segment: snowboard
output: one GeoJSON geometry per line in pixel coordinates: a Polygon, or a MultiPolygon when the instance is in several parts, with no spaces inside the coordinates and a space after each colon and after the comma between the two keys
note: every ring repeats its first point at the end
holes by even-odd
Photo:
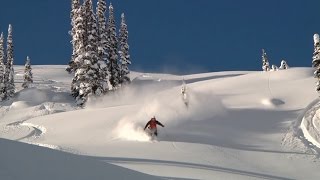
{"type": "Polygon", "coordinates": [[[146,133],[149,137],[150,141],[154,141],[152,142],[158,141],[157,137],[154,132],[151,132],[149,128],[145,130],[146,133]]]}

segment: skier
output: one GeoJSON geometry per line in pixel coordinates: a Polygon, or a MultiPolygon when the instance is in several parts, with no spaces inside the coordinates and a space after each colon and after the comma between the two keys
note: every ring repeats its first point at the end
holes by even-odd
{"type": "Polygon", "coordinates": [[[156,119],[154,115],[151,119],[151,120],[148,121],[144,128],[144,131],[148,126],[149,131],[152,137],[154,135],[156,136],[158,135],[157,130],[157,124],[163,127],[164,127],[164,125],[158,121],[156,119]]]}

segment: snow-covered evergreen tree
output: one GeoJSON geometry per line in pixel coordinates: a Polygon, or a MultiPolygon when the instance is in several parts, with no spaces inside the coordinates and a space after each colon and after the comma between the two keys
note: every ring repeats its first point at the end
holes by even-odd
{"type": "Polygon", "coordinates": [[[262,49],[262,67],[263,71],[269,71],[270,69],[269,63],[268,60],[267,55],[264,49],[262,49]]]}
{"type": "Polygon", "coordinates": [[[5,97],[5,85],[4,81],[5,69],[4,60],[5,60],[4,43],[4,38],[3,33],[1,33],[0,40],[0,101],[2,101],[5,97]]]}
{"type": "MultiPolygon", "coordinates": [[[[98,45],[99,39],[97,23],[96,17],[94,13],[93,8],[92,0],[86,0],[85,2],[86,16],[87,22],[86,26],[87,30],[88,44],[87,43],[86,48],[85,61],[90,61],[91,66],[89,67],[88,71],[90,74],[93,70],[90,82],[92,83],[92,90],[95,95],[101,95],[104,91],[104,85],[105,84],[101,83],[101,80],[106,78],[104,77],[100,77],[104,75],[103,74],[100,70],[99,63],[98,65],[99,60],[98,51],[98,45]]],[[[89,64],[87,63],[85,62],[85,64],[89,64]]]]}
{"type": "Polygon", "coordinates": [[[72,54],[71,59],[67,68],[65,69],[70,73],[75,72],[75,71],[77,67],[77,63],[74,61],[77,56],[76,52],[79,47],[78,42],[76,36],[76,30],[77,32],[76,23],[77,19],[80,18],[78,12],[80,11],[78,11],[80,7],[80,0],[71,0],[71,11],[70,15],[71,19],[71,24],[72,28],[70,32],[70,34],[72,37],[71,44],[72,42],[72,54]]]}
{"type": "Polygon", "coordinates": [[[320,92],[320,43],[319,36],[318,34],[314,34],[314,50],[313,57],[312,66],[316,69],[314,73],[316,79],[317,78],[318,80],[316,86],[316,90],[319,94],[320,92]]]}
{"type": "Polygon", "coordinates": [[[102,88],[100,82],[98,60],[98,45],[97,47],[98,37],[97,24],[95,16],[93,10],[92,0],[85,0],[83,7],[79,9],[81,15],[76,23],[77,28],[76,35],[79,41],[79,49],[75,52],[79,54],[75,61],[79,65],[75,73],[75,77],[73,78],[71,88],[72,94],[76,99],[76,103],[82,107],[90,95],[100,95],[102,92],[102,88]]]}
{"type": "Polygon", "coordinates": [[[98,56],[99,60],[98,60],[100,83],[104,93],[106,93],[108,89],[108,77],[107,60],[108,56],[107,55],[107,42],[108,44],[107,37],[107,33],[106,16],[106,12],[107,8],[105,0],[98,0],[97,6],[97,10],[98,32],[99,37],[98,38],[98,56]]]}
{"type": "Polygon", "coordinates": [[[5,81],[6,85],[5,90],[5,98],[9,98],[14,96],[15,91],[14,76],[13,62],[14,62],[13,46],[12,31],[12,27],[10,23],[8,30],[7,45],[7,61],[5,73],[5,81]]]}
{"type": "Polygon", "coordinates": [[[107,61],[107,31],[106,16],[105,16],[107,8],[105,0],[98,0],[97,5],[97,11],[96,9],[97,15],[98,25],[99,43],[98,52],[99,56],[99,60],[107,61]]]}
{"type": "Polygon", "coordinates": [[[122,13],[121,18],[121,26],[119,32],[119,44],[120,68],[120,84],[125,84],[130,83],[130,78],[129,76],[130,72],[128,66],[129,65],[131,64],[129,52],[128,37],[128,33],[127,26],[124,13],[122,13]]]}
{"type": "Polygon", "coordinates": [[[30,59],[27,55],[26,64],[25,62],[24,77],[24,81],[22,85],[23,88],[29,88],[30,86],[33,82],[33,77],[32,70],[30,62],[30,59]]]}
{"type": "Polygon", "coordinates": [[[110,2],[109,11],[108,25],[107,27],[108,45],[107,50],[108,48],[107,54],[108,52],[108,62],[107,66],[108,66],[109,77],[109,81],[112,89],[117,89],[119,86],[119,76],[120,78],[119,71],[118,54],[117,50],[118,48],[118,44],[116,30],[115,21],[113,11],[113,7],[111,3],[110,2]]]}
{"type": "Polygon", "coordinates": [[[281,64],[279,68],[280,69],[289,69],[289,67],[286,61],[284,59],[283,61],[282,59],[281,64]]]}
{"type": "Polygon", "coordinates": [[[279,69],[276,65],[272,65],[271,70],[272,71],[278,71],[279,69]]]}
{"type": "MultiPolygon", "coordinates": [[[[74,60],[78,67],[82,67],[79,65],[83,65],[85,52],[84,38],[86,35],[85,26],[85,22],[84,18],[85,14],[84,7],[82,6],[78,9],[77,14],[78,12],[78,17],[75,23],[76,27],[75,38],[78,42],[79,47],[76,50],[75,54],[77,54],[77,58],[76,56],[74,60]]],[[[77,104],[82,105],[84,102],[84,94],[83,90],[79,89],[84,80],[83,76],[85,76],[83,68],[77,68],[75,72],[75,76],[72,80],[71,87],[71,92],[72,96],[76,99],[77,104]]]]}

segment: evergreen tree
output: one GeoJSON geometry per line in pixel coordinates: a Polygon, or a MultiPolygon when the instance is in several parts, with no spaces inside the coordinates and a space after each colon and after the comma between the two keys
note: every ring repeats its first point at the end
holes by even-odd
{"type": "Polygon", "coordinates": [[[72,42],[71,40],[72,46],[72,55],[71,59],[69,63],[69,66],[65,69],[70,73],[76,72],[75,71],[77,67],[77,64],[75,63],[75,59],[77,56],[76,52],[79,47],[78,42],[76,39],[76,30],[77,32],[76,26],[76,22],[79,17],[78,11],[80,7],[80,0],[71,0],[72,2],[70,18],[71,16],[71,24],[72,28],[70,34],[72,37],[72,42]]]}
{"type": "Polygon", "coordinates": [[[107,31],[108,43],[107,50],[108,48],[107,54],[108,52],[108,64],[107,64],[109,76],[109,81],[112,89],[117,89],[119,85],[119,71],[118,56],[117,52],[118,46],[116,30],[115,21],[113,11],[113,7],[111,3],[110,2],[109,10],[109,14],[107,31]]]}
{"type": "Polygon", "coordinates": [[[88,72],[94,71],[92,73],[92,74],[90,82],[91,82],[92,86],[92,92],[96,95],[101,95],[104,91],[103,84],[101,83],[101,79],[105,79],[105,77],[101,77],[102,73],[101,73],[99,65],[98,46],[99,39],[98,32],[97,22],[95,14],[94,15],[92,0],[86,0],[85,3],[86,14],[87,24],[86,23],[88,41],[86,45],[86,49],[85,60],[90,61],[91,66],[88,68],[88,72]]]}
{"type": "Polygon", "coordinates": [[[279,68],[280,69],[289,69],[289,67],[285,60],[283,60],[282,59],[281,64],[279,68]]]}
{"type": "Polygon", "coordinates": [[[269,71],[270,69],[269,63],[268,60],[267,55],[264,49],[262,49],[262,67],[263,71],[269,71]]]}
{"type": "Polygon", "coordinates": [[[319,94],[320,92],[320,43],[319,36],[318,34],[314,34],[314,50],[313,57],[312,66],[316,69],[314,73],[316,79],[317,78],[318,80],[316,86],[316,90],[319,94]]]}
{"type": "Polygon", "coordinates": [[[97,13],[98,27],[99,41],[99,45],[98,50],[99,60],[107,61],[107,29],[106,20],[106,16],[105,16],[107,8],[106,3],[104,0],[98,0],[97,7],[97,13]]]}
{"type": "Polygon", "coordinates": [[[89,95],[100,95],[102,92],[102,88],[99,81],[100,79],[99,75],[98,56],[98,48],[97,44],[98,40],[97,24],[93,10],[92,0],[85,0],[84,5],[80,10],[81,18],[79,18],[79,22],[76,23],[77,29],[76,33],[79,41],[79,49],[75,52],[79,54],[76,60],[78,67],[75,73],[75,77],[73,78],[71,88],[72,94],[76,99],[76,103],[81,106],[83,106],[87,100],[89,95]]]}
{"type": "MultiPolygon", "coordinates": [[[[78,17],[75,23],[76,28],[75,35],[75,39],[78,43],[79,46],[77,50],[76,48],[75,54],[77,54],[77,56],[74,60],[78,67],[82,67],[79,65],[83,65],[84,61],[85,49],[85,42],[84,44],[86,34],[85,27],[85,19],[84,21],[85,14],[84,7],[82,6],[77,10],[78,17]]],[[[82,84],[84,80],[83,76],[85,76],[84,72],[83,67],[82,68],[78,68],[76,69],[74,78],[72,79],[71,88],[71,92],[72,96],[76,99],[77,103],[77,104],[81,105],[83,104],[84,94],[83,90],[80,89],[80,85],[83,89],[83,85],[80,84],[82,84]]]]}
{"type": "Polygon", "coordinates": [[[100,83],[104,94],[105,93],[106,93],[108,89],[108,70],[106,65],[107,63],[107,42],[108,44],[107,37],[107,33],[106,16],[105,16],[107,8],[106,3],[104,0],[98,0],[97,6],[97,10],[98,30],[98,60],[100,83]]]}
{"type": "Polygon", "coordinates": [[[119,47],[120,65],[120,84],[125,84],[130,83],[130,78],[129,76],[130,72],[128,66],[129,65],[131,64],[129,52],[128,38],[128,34],[127,25],[125,19],[124,13],[122,13],[121,18],[121,26],[119,32],[119,47]]]}
{"type": "Polygon", "coordinates": [[[33,83],[33,77],[32,70],[29,57],[27,56],[26,62],[25,64],[24,77],[24,81],[22,85],[23,88],[29,88],[31,83],[33,83]]]}
{"type": "Polygon", "coordinates": [[[5,84],[6,82],[5,89],[5,98],[9,98],[14,96],[15,90],[14,77],[13,60],[14,62],[13,51],[13,47],[12,32],[12,27],[10,23],[8,30],[7,45],[7,61],[5,73],[5,84]]]}
{"type": "Polygon", "coordinates": [[[0,40],[0,101],[2,101],[5,97],[5,83],[4,79],[5,69],[4,60],[5,60],[4,43],[4,38],[3,33],[1,33],[0,40]]]}
{"type": "Polygon", "coordinates": [[[85,8],[82,6],[81,6],[74,12],[77,17],[75,20],[74,25],[74,29],[73,40],[75,45],[76,43],[77,48],[74,49],[74,58],[73,62],[76,68],[74,70],[76,71],[77,66],[78,67],[84,62],[82,61],[85,50],[86,42],[85,44],[85,39],[87,35],[86,31],[85,27],[86,29],[85,21],[86,23],[85,12],[85,8]]]}
{"type": "Polygon", "coordinates": [[[276,65],[272,65],[271,68],[272,71],[278,71],[279,69],[276,65]]]}

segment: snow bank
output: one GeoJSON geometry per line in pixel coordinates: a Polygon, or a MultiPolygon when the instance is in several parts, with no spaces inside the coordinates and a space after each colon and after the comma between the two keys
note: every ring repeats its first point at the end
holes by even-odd
{"type": "Polygon", "coordinates": [[[144,180],[160,179],[159,178],[124,168],[104,162],[98,160],[92,157],[79,156],[38,146],[0,139],[0,146],[5,148],[0,148],[0,158],[2,163],[0,163],[0,180],[6,180],[31,179],[38,180],[42,179],[51,180],[63,179],[70,180],[107,179],[121,179],[144,180]]]}

